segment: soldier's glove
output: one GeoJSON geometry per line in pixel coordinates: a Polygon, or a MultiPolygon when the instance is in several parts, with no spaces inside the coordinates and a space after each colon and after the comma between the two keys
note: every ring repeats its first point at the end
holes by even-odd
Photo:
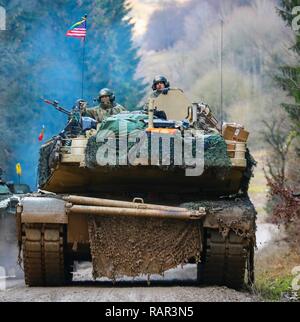
{"type": "Polygon", "coordinates": [[[169,90],[169,88],[166,88],[162,90],[162,94],[165,95],[167,95],[169,90]]]}

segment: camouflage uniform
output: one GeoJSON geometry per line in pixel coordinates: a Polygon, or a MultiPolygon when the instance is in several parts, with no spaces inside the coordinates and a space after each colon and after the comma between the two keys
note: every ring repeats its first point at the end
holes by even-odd
{"type": "Polygon", "coordinates": [[[88,116],[94,118],[97,122],[101,122],[108,117],[114,115],[118,114],[126,110],[123,106],[117,103],[105,104],[105,106],[102,102],[101,104],[92,108],[91,108],[86,109],[82,116],[88,116]]]}
{"type": "Polygon", "coordinates": [[[108,117],[114,115],[115,115],[127,110],[124,107],[119,104],[115,103],[115,96],[113,92],[113,91],[108,88],[102,88],[99,92],[98,99],[99,105],[95,107],[88,109],[84,105],[82,111],[83,112],[82,116],[89,116],[93,118],[98,122],[100,123],[101,122],[108,117]],[[109,97],[109,102],[101,100],[105,97],[109,97]]]}

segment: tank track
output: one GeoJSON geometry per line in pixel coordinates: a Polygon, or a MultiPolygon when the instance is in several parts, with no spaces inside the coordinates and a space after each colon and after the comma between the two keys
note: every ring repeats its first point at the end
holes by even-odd
{"type": "Polygon", "coordinates": [[[208,229],[205,232],[203,250],[200,263],[198,263],[197,272],[197,280],[198,284],[213,285],[224,285],[235,289],[239,289],[244,285],[246,265],[249,251],[249,244],[248,240],[241,237],[231,231],[225,240],[218,230],[208,229]]]}
{"type": "Polygon", "coordinates": [[[22,228],[23,254],[24,262],[25,283],[29,286],[54,286],[63,285],[71,281],[71,267],[70,262],[65,255],[65,229],[64,225],[54,224],[25,224],[22,228]]]}

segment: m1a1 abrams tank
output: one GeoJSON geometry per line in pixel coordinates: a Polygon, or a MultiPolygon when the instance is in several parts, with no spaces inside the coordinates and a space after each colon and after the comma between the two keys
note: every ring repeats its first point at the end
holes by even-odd
{"type": "Polygon", "coordinates": [[[254,162],[246,146],[248,134],[241,125],[233,124],[220,125],[206,105],[191,103],[180,89],[170,89],[167,95],[161,95],[149,101],[147,111],[124,113],[108,118],[94,129],[85,126],[78,133],[54,137],[41,147],[39,165],[39,191],[22,199],[17,208],[18,245],[22,247],[26,285],[30,286],[45,285],[63,285],[72,279],[72,266],[74,261],[93,261],[93,278],[106,277],[114,280],[125,275],[134,277],[143,274],[162,274],[169,269],[188,263],[197,263],[197,283],[202,284],[225,285],[239,289],[244,284],[246,270],[249,283],[253,282],[253,251],[255,244],[255,210],[247,195],[248,186],[254,162]],[[168,118],[162,120],[155,117],[157,111],[164,111],[168,118]]]}

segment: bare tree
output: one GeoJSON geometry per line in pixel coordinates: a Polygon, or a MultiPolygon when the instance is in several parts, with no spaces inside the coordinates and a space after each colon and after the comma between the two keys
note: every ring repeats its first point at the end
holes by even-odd
{"type": "Polygon", "coordinates": [[[271,148],[271,154],[266,163],[267,169],[265,172],[267,177],[271,176],[271,179],[279,184],[283,187],[286,181],[286,175],[288,163],[288,159],[289,153],[292,143],[296,136],[296,135],[285,123],[283,119],[279,121],[274,119],[271,121],[262,121],[266,129],[262,132],[265,141],[271,148]]]}

